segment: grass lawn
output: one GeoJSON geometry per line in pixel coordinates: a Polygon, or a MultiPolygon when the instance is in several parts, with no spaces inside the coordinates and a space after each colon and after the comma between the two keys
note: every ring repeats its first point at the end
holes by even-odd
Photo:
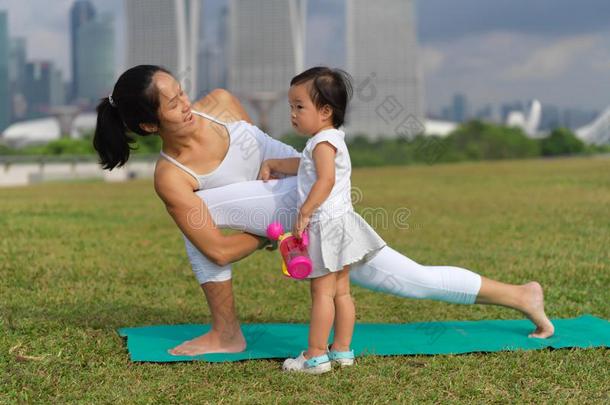
{"type": "MultiPolygon", "coordinates": [[[[136,364],[129,362],[124,343],[115,330],[120,327],[151,324],[206,323],[210,318],[203,296],[190,270],[180,235],[154,192],[151,180],[116,184],[93,182],[42,185],[0,190],[0,403],[238,403],[341,403],[456,402],[601,403],[610,401],[610,356],[607,349],[550,350],[461,355],[358,358],[358,366],[320,376],[289,375],[282,373],[280,360],[214,364],[202,362],[166,364],[136,364]]],[[[382,207],[391,211],[406,206],[410,211],[408,230],[382,226],[377,230],[391,246],[423,264],[455,264],[505,282],[520,283],[536,279],[544,286],[549,317],[573,317],[588,313],[610,319],[610,158],[515,161],[364,169],[354,170],[352,181],[364,197],[355,208],[382,207]]],[[[276,253],[258,252],[234,266],[234,282],[239,315],[243,322],[308,322],[308,286],[282,278],[276,253]]],[[[501,307],[456,305],[430,301],[401,299],[354,288],[358,322],[407,322],[441,320],[518,319],[521,314],[501,307]]]]}

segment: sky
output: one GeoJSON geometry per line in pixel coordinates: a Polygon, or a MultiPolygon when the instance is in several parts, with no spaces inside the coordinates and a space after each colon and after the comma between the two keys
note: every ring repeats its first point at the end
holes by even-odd
{"type": "MultiPolygon", "coordinates": [[[[420,49],[419,56],[425,80],[425,94],[428,110],[436,112],[449,103],[455,92],[465,93],[474,109],[488,103],[495,105],[505,102],[538,98],[542,103],[564,107],[600,110],[610,105],[610,0],[415,0],[417,32],[420,49]]],[[[29,59],[51,59],[63,70],[65,79],[69,77],[69,49],[68,14],[73,0],[0,0],[0,9],[9,12],[9,36],[26,36],[29,59]]],[[[344,66],[345,51],[341,40],[344,34],[344,0],[308,0],[308,37],[306,49],[306,63],[310,65],[322,63],[335,66],[344,66]]],[[[98,12],[112,12],[116,17],[118,74],[124,67],[124,9],[122,0],[92,0],[98,12]]],[[[206,22],[211,25],[223,0],[208,0],[206,22]]]]}

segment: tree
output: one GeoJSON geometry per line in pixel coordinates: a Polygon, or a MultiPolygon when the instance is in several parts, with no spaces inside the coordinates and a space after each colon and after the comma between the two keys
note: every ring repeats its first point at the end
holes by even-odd
{"type": "Polygon", "coordinates": [[[563,128],[554,129],[549,136],[541,140],[541,149],[542,155],[546,156],[567,155],[579,153],[583,152],[585,149],[585,144],[572,133],[569,129],[563,128]]]}
{"type": "Polygon", "coordinates": [[[453,156],[457,157],[462,156],[467,160],[491,160],[496,159],[519,158],[538,156],[540,152],[538,142],[527,137],[520,128],[501,126],[476,120],[473,120],[461,125],[446,138],[446,146],[448,147],[447,156],[453,156]]]}

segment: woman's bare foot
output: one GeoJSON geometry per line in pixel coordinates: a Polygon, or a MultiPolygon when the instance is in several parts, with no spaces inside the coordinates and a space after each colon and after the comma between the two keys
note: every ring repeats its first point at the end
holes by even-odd
{"type": "Polygon", "coordinates": [[[537,282],[533,281],[525,284],[520,287],[523,288],[523,297],[524,301],[521,310],[537,327],[535,331],[528,335],[528,337],[543,338],[548,338],[554,334],[554,326],[546,315],[544,309],[544,298],[542,286],[537,282]]]}
{"type": "Polygon", "coordinates": [[[228,336],[226,333],[222,333],[213,330],[192,340],[186,341],[172,349],[168,350],[170,354],[178,356],[192,356],[210,353],[233,353],[245,351],[246,346],[246,342],[240,328],[236,332],[228,336]]]}

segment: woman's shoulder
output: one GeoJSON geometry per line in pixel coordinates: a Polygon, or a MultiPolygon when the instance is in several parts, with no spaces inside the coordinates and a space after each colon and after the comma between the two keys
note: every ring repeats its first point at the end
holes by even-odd
{"type": "Polygon", "coordinates": [[[153,180],[155,190],[158,196],[167,204],[174,197],[182,192],[187,191],[193,192],[193,191],[197,190],[196,180],[182,171],[166,159],[160,156],[155,165],[153,180]]]}
{"type": "Polygon", "coordinates": [[[225,89],[218,88],[211,91],[201,98],[192,104],[195,109],[203,110],[212,108],[216,105],[220,104],[225,105],[231,102],[233,97],[232,93],[225,89]]]}
{"type": "Polygon", "coordinates": [[[192,108],[197,111],[202,112],[215,117],[225,122],[231,122],[244,120],[248,117],[243,117],[243,108],[238,100],[229,90],[218,88],[213,90],[200,99],[193,103],[192,108]]]}

